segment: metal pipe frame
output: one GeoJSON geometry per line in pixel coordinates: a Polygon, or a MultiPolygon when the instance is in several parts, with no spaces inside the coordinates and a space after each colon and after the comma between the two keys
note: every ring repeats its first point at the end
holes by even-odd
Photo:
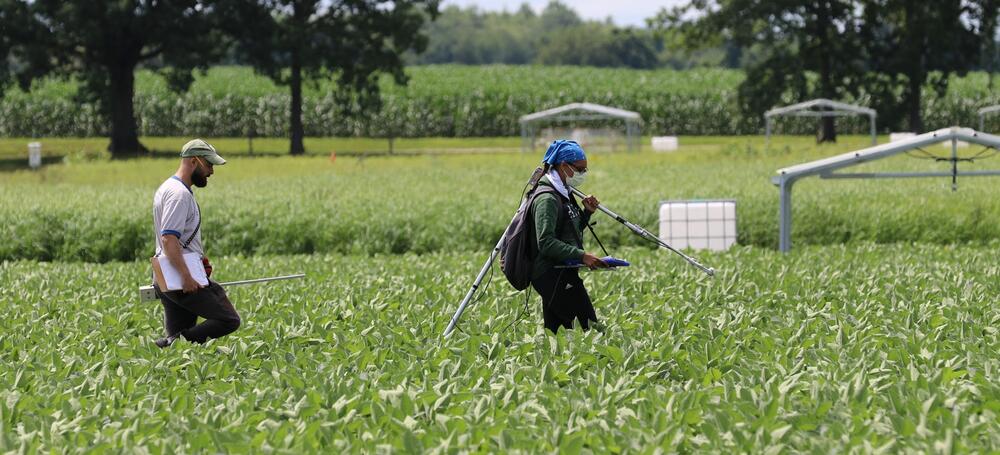
{"type": "Polygon", "coordinates": [[[955,178],[962,176],[1000,176],[1000,170],[957,171],[957,142],[962,141],[1000,149],[1000,137],[976,131],[968,128],[953,127],[926,133],[900,141],[888,143],[778,170],[778,175],[771,178],[772,183],[779,187],[779,251],[788,252],[791,248],[792,208],[792,186],[800,179],[811,176],[818,176],[824,179],[887,178],[952,177],[952,189],[957,189],[955,178]],[[834,173],[840,169],[892,156],[925,146],[939,143],[950,140],[952,151],[951,156],[952,172],[844,173],[834,173]]]}

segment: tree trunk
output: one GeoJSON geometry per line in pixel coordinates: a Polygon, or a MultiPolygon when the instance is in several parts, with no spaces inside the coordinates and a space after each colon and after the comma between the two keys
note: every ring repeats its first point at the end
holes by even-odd
{"type": "Polygon", "coordinates": [[[922,121],[921,106],[921,90],[923,83],[923,73],[912,74],[909,79],[906,99],[908,122],[908,126],[911,132],[919,134],[924,130],[922,121]]]}
{"type": "Polygon", "coordinates": [[[301,64],[297,53],[293,53],[291,67],[290,88],[291,86],[291,105],[290,112],[291,116],[290,127],[291,130],[290,155],[303,155],[305,152],[303,141],[304,133],[302,122],[302,91],[301,64]]]}
{"type": "Polygon", "coordinates": [[[836,143],[836,139],[835,118],[833,117],[821,117],[817,139],[817,143],[830,142],[836,143]]]}
{"type": "Polygon", "coordinates": [[[127,158],[134,157],[148,153],[147,149],[139,142],[133,102],[134,96],[134,72],[135,64],[125,64],[110,68],[110,92],[109,96],[112,126],[109,149],[113,158],[127,158]]]}
{"type": "MultiPolygon", "coordinates": [[[[820,44],[819,48],[822,53],[820,57],[820,92],[824,98],[832,99],[836,96],[832,79],[832,64],[833,52],[824,52],[830,48],[830,36],[831,22],[830,13],[828,9],[829,5],[825,2],[818,2],[819,9],[817,13],[817,30],[820,44]]],[[[821,117],[817,137],[817,143],[830,142],[836,142],[835,117],[821,117]]]]}

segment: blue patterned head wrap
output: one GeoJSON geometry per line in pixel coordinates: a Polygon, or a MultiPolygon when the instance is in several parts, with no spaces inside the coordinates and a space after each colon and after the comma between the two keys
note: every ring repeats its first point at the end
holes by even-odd
{"type": "Polygon", "coordinates": [[[568,140],[556,140],[548,147],[542,162],[551,165],[555,165],[567,162],[573,162],[586,159],[585,153],[577,142],[568,140]]]}

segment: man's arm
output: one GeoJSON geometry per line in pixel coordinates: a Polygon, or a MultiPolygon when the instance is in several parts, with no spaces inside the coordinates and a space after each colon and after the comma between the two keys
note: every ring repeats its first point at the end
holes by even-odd
{"type": "Polygon", "coordinates": [[[191,275],[184,260],[179,238],[171,234],[165,234],[161,236],[163,248],[163,253],[168,259],[171,265],[181,274],[182,280],[182,292],[189,293],[195,292],[202,287],[191,275]]]}

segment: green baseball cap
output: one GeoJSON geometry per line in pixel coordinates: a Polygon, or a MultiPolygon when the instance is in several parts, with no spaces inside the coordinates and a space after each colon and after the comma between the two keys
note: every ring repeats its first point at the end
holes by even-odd
{"type": "Polygon", "coordinates": [[[214,147],[203,140],[199,139],[195,139],[188,142],[182,147],[180,155],[182,157],[194,157],[199,156],[204,157],[207,161],[213,165],[222,165],[226,163],[226,160],[219,155],[214,147]]]}

